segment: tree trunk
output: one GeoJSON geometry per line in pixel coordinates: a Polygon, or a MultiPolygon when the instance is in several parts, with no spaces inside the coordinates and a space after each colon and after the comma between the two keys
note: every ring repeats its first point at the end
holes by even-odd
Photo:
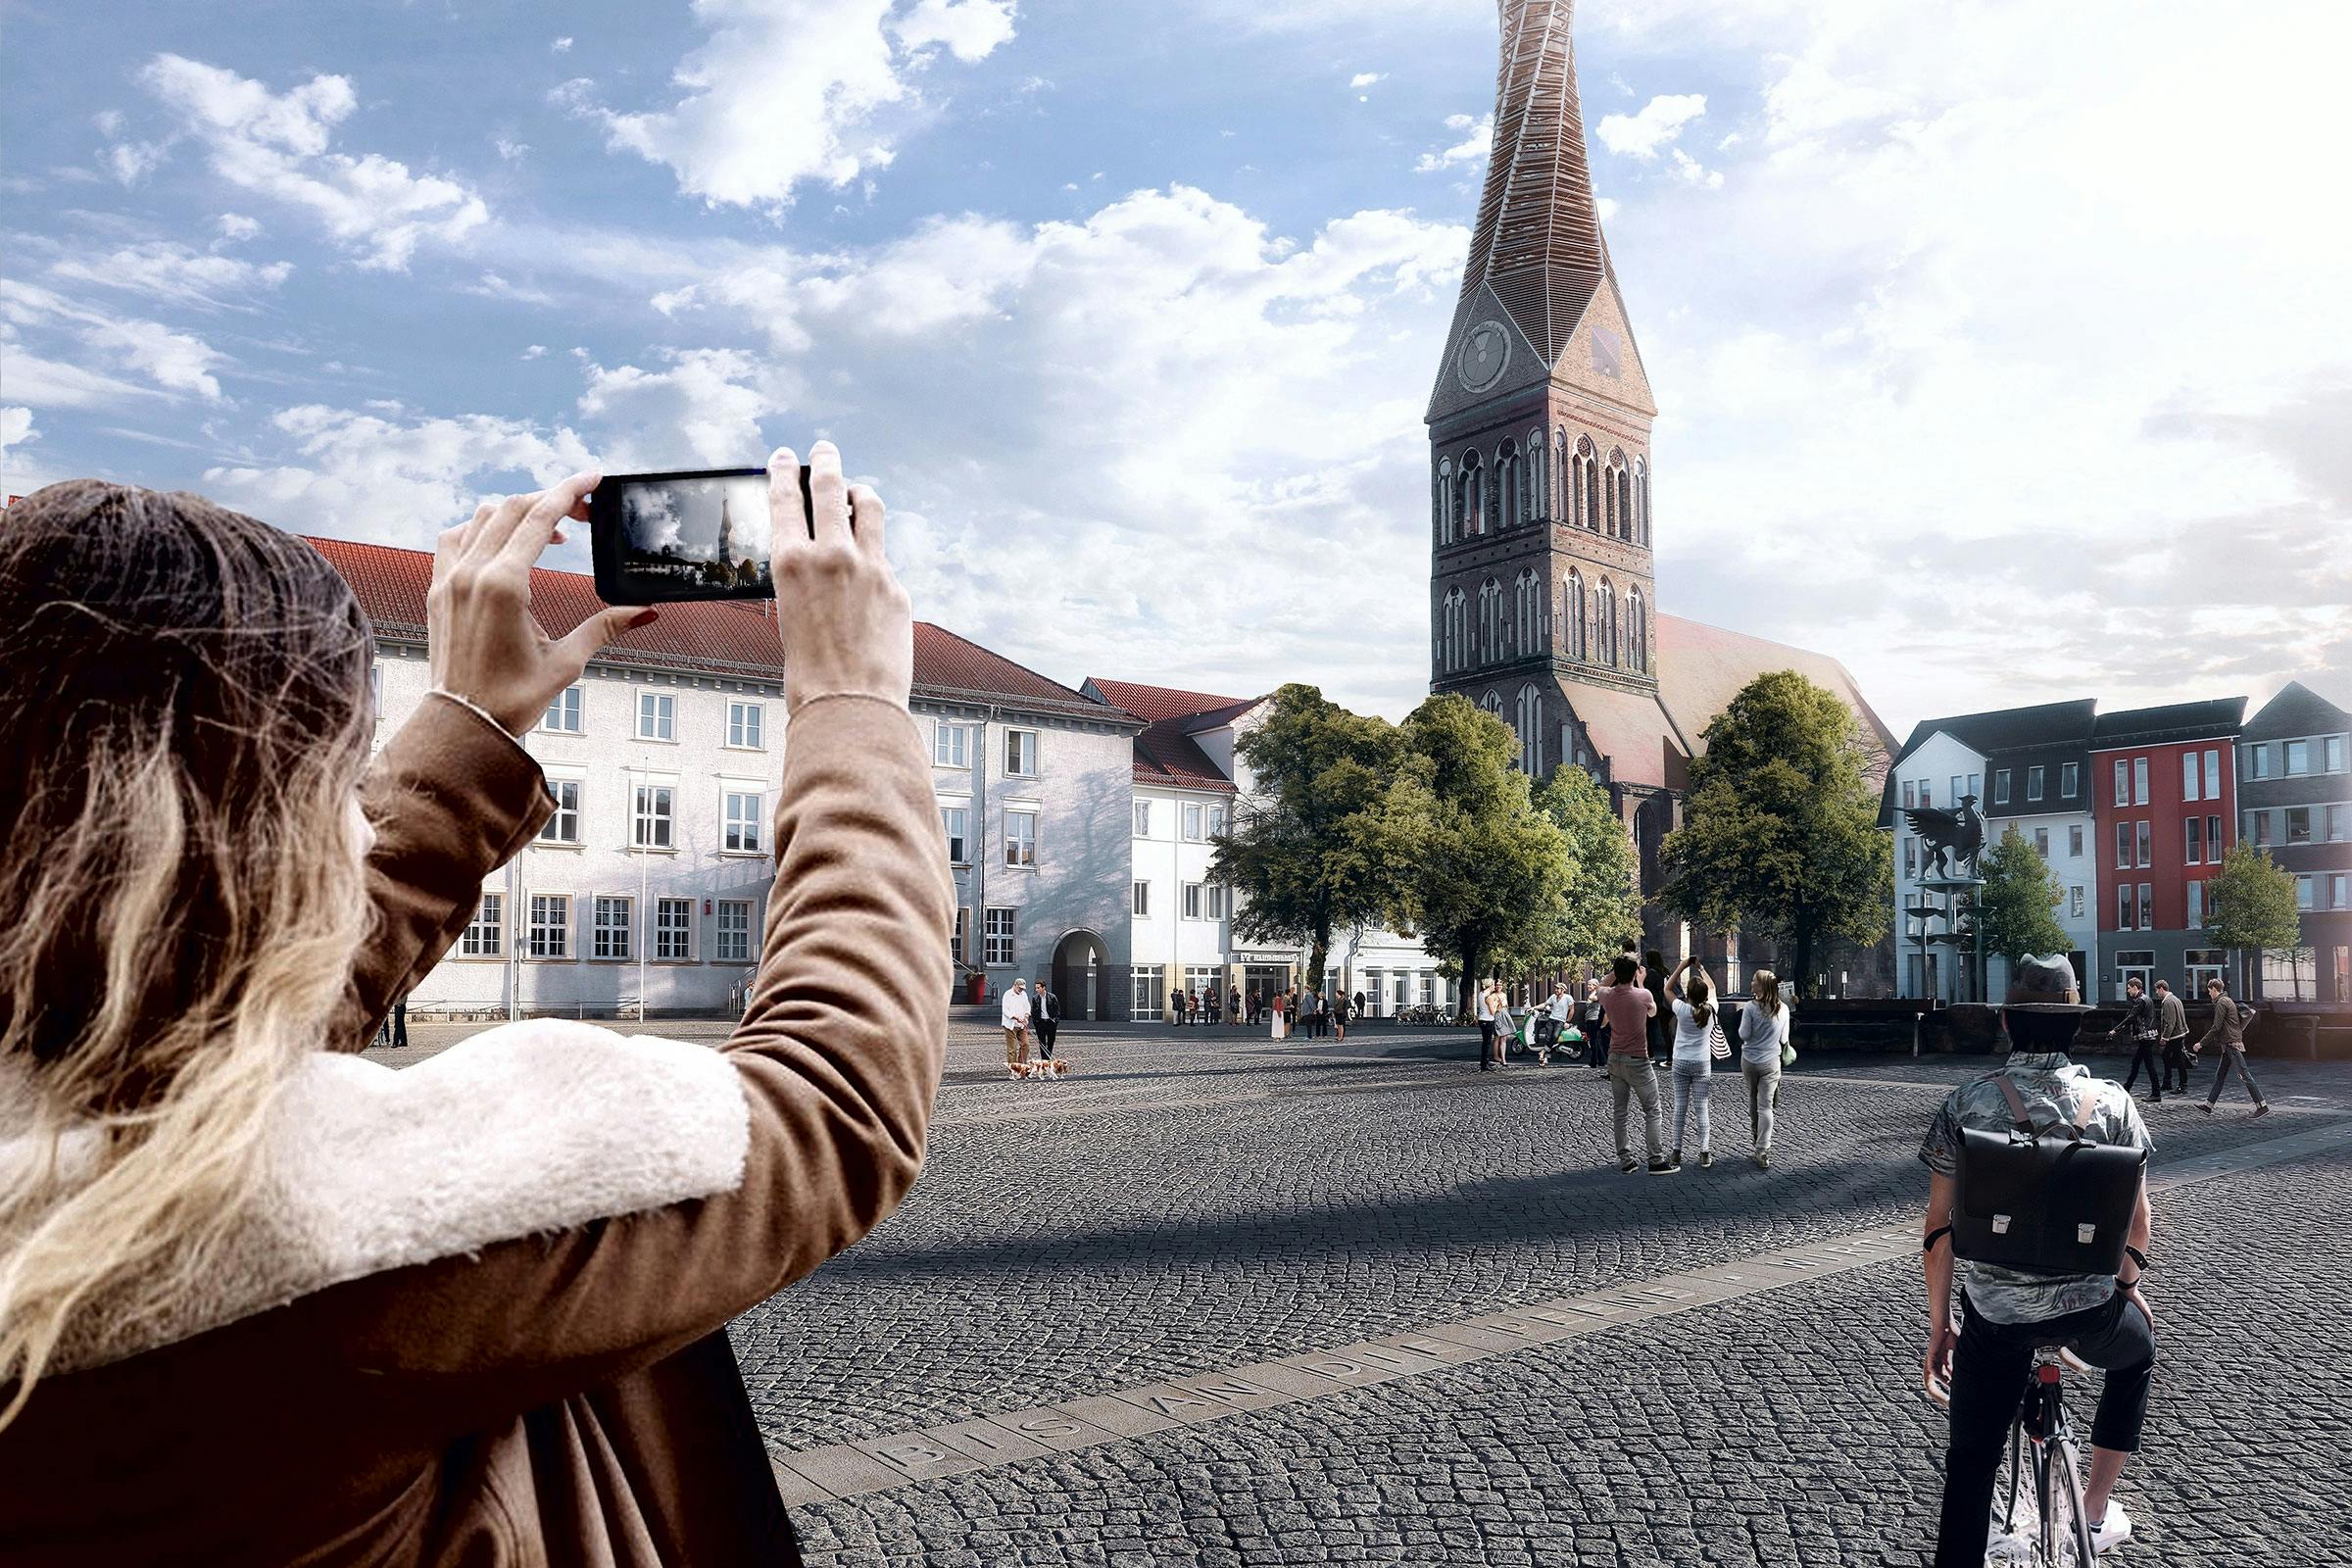
{"type": "Polygon", "coordinates": [[[1483,955],[1475,944],[1464,944],[1461,979],[1457,987],[1457,1023],[1470,1022],[1474,1015],[1474,988],[1480,985],[1483,979],[1478,970],[1483,955]]]}
{"type": "Polygon", "coordinates": [[[1310,949],[1308,973],[1302,983],[1308,990],[1320,990],[1328,961],[1330,942],[1330,926],[1325,923],[1318,926],[1313,934],[1310,949]]]}
{"type": "Polygon", "coordinates": [[[1800,1002],[1811,998],[1812,956],[1815,937],[1811,922],[1800,920],[1795,925],[1794,935],[1795,972],[1788,978],[1794,988],[1794,997],[1800,1002]]]}

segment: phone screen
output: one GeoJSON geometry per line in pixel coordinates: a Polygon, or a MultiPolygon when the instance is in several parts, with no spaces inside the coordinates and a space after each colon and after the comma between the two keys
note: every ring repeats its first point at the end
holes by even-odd
{"type": "MultiPolygon", "coordinates": [[[[775,593],[770,569],[770,517],[765,468],[609,475],[600,480],[591,500],[591,531],[598,595],[610,604],[647,604],[695,600],[769,598],[775,593]]],[[[808,471],[804,467],[801,478],[806,492],[808,471]]]]}

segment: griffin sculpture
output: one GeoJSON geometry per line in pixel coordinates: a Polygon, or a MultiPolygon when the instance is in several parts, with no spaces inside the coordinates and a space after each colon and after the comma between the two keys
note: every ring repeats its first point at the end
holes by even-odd
{"type": "Polygon", "coordinates": [[[1904,808],[1902,813],[1912,831],[1922,838],[1928,853],[1920,873],[1922,881],[1939,875],[1951,876],[1953,860],[1966,867],[1967,874],[1976,875],[1978,858],[1984,843],[1984,820],[1975,808],[1978,797],[1964,794],[1956,811],[1924,807],[1904,808]]]}

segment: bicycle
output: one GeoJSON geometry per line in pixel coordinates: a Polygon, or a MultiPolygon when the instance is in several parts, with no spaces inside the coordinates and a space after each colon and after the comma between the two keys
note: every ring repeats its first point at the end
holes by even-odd
{"type": "MultiPolygon", "coordinates": [[[[2039,1350],[2028,1374],[2011,1428],[2006,1495],[2001,1507],[2000,1530],[1992,1543],[1986,1561],[2017,1564],[2021,1568],[2095,1568],[2098,1559],[2083,1502],[2080,1449],[2062,1398],[2064,1367],[2088,1368],[2062,1347],[2039,1350]],[[2019,1508],[2030,1462],[2032,1478],[2031,1516],[2020,1525],[2019,1508]]],[[[1931,1380],[1926,1391],[1939,1405],[1949,1406],[1949,1385],[1931,1380]]]]}

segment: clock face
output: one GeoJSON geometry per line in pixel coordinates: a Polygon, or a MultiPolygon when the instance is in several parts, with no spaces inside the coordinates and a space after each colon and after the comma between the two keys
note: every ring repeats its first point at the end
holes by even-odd
{"type": "Polygon", "coordinates": [[[1463,386],[1474,394],[1489,389],[1500,379],[1508,363],[1510,348],[1509,334],[1498,321],[1488,319],[1478,323],[1465,335],[1457,362],[1457,374],[1463,386]]]}

